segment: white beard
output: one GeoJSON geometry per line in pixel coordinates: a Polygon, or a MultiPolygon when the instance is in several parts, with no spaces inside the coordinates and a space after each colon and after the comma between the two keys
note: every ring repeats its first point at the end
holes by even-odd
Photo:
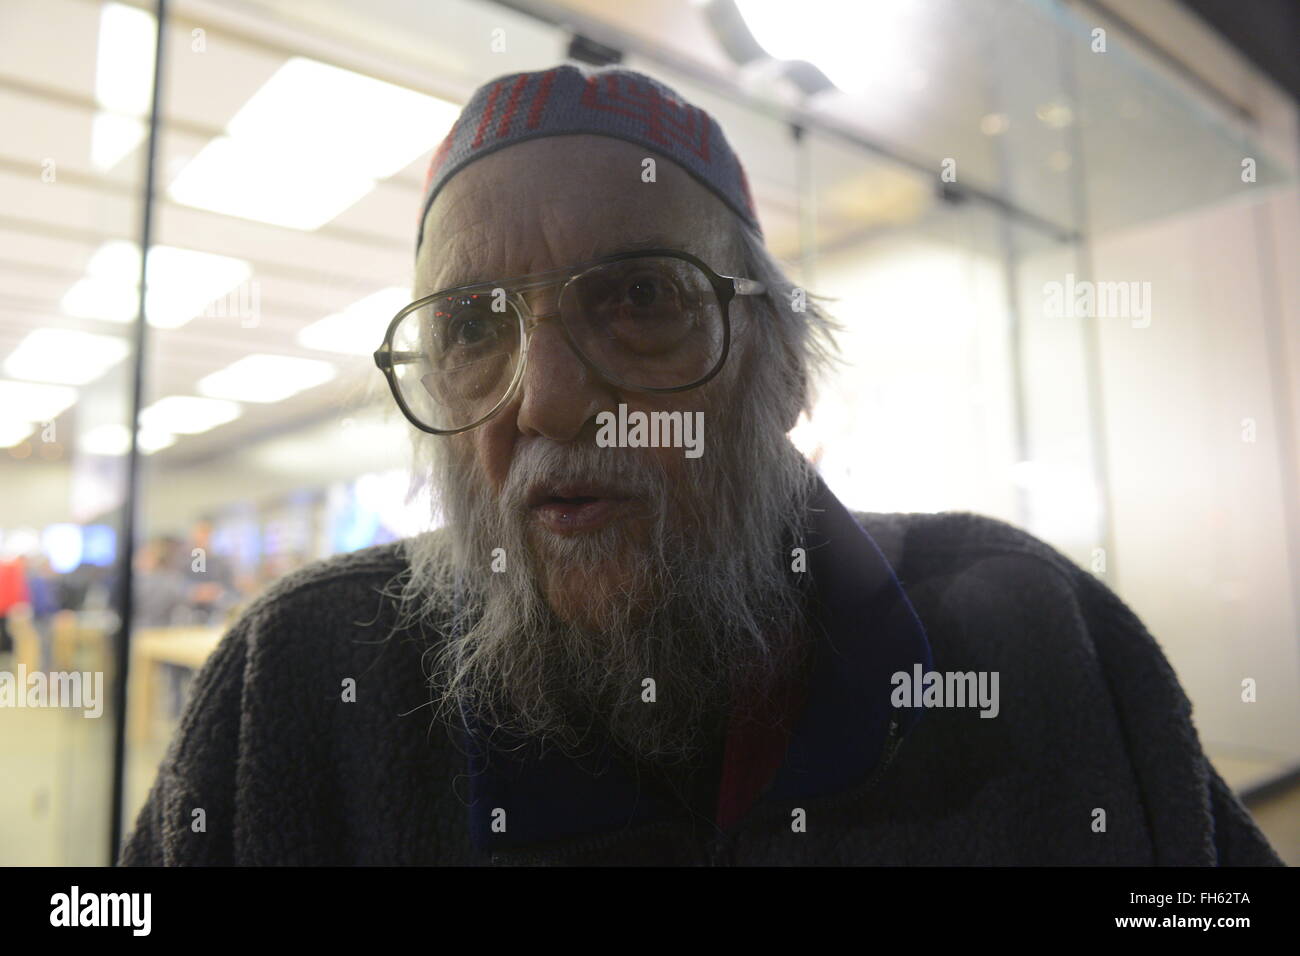
{"type": "Polygon", "coordinates": [[[434,654],[434,687],[444,715],[472,714],[478,723],[575,751],[585,746],[583,726],[590,720],[636,757],[668,762],[693,756],[741,687],[762,693],[791,665],[805,642],[803,574],[792,573],[790,550],[800,542],[813,473],[781,432],[761,453],[749,442],[749,454],[725,454],[714,444],[675,494],[662,471],[632,450],[560,445],[540,439],[518,445],[502,495],[493,498],[477,468],[444,459],[443,506],[449,528],[407,542],[412,574],[406,594],[446,618],[446,586],[460,586],[464,607],[456,624],[461,634],[434,654]],[[637,546],[618,521],[598,531],[567,538],[548,536],[540,548],[528,535],[527,489],[541,475],[553,479],[596,479],[634,490],[653,515],[649,544],[637,546]],[[592,575],[612,561],[630,574],[631,585],[588,607],[585,621],[562,621],[545,596],[538,562],[567,564],[592,575]],[[492,572],[494,549],[504,549],[505,571],[492,572]],[[654,703],[642,699],[653,680],[654,703]]]}

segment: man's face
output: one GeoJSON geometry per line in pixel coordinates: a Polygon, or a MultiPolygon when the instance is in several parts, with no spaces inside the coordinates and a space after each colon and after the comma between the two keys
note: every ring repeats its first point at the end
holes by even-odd
{"type": "MultiPolygon", "coordinates": [[[[811,482],[803,462],[785,437],[790,378],[758,343],[772,337],[743,298],[731,302],[732,348],[720,375],[694,390],[657,396],[617,388],[587,367],[569,345],[557,320],[547,319],[533,329],[522,384],[508,407],[480,427],[455,436],[419,436],[449,534],[423,536],[409,544],[413,587],[425,610],[443,620],[443,591],[468,592],[456,639],[444,643],[435,669],[446,713],[477,713],[493,725],[576,749],[588,728],[599,724],[629,751],[654,760],[686,757],[715,729],[736,690],[771,679],[802,639],[800,576],[789,574],[789,542],[798,535],[811,482]],[[624,404],[636,412],[703,413],[703,455],[687,458],[683,447],[599,447],[596,416],[624,404]],[[647,704],[641,695],[647,677],[656,681],[658,703],[647,704]]],[[[517,144],[473,163],[450,180],[429,211],[418,266],[416,294],[574,267],[608,254],[658,247],[691,253],[723,275],[743,275],[743,247],[733,217],[720,200],[669,160],[657,159],[655,183],[641,180],[645,150],[598,136],[564,136],[517,144]]],[[[555,312],[557,287],[529,301],[536,315],[555,312]]]]}
{"type": "MultiPolygon", "coordinates": [[[[690,252],[723,274],[739,273],[738,253],[723,204],[673,162],[657,158],[655,183],[641,180],[646,150],[611,138],[584,135],[543,139],[511,147],[474,163],[451,179],[430,210],[418,267],[418,295],[478,281],[492,281],[575,266],[604,255],[653,246],[690,252]]],[[[596,415],[625,404],[629,411],[691,413],[715,408],[736,377],[728,373],[697,389],[675,394],[649,394],[620,390],[589,369],[568,344],[557,321],[546,320],[533,331],[523,383],[509,406],[483,426],[450,439],[458,456],[471,456],[490,493],[501,496],[514,461],[531,445],[595,448],[596,415]]],[[[546,494],[545,481],[527,489],[526,535],[551,609],[564,621],[596,623],[593,611],[621,596],[636,598],[634,564],[643,559],[662,505],[645,499],[633,486],[592,478],[567,483],[562,498],[546,494]],[[605,547],[601,563],[573,559],[583,551],[582,537],[595,535],[618,544],[616,553],[605,547]]],[[[700,466],[679,448],[637,449],[638,467],[657,470],[670,487],[684,487],[683,469],[700,466]]],[[[529,303],[539,315],[555,310],[558,286],[529,296],[529,303]]],[[[706,509],[675,497],[678,521],[696,519],[706,509]]],[[[733,325],[745,308],[739,299],[732,307],[733,325]]],[[[603,455],[629,454],[601,448],[603,455]]]]}

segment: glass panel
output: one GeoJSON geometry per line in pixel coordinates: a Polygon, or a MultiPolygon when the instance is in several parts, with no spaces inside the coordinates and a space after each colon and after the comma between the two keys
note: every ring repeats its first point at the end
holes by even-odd
{"type": "Polygon", "coordinates": [[[818,254],[809,279],[811,290],[829,297],[828,309],[845,327],[840,339],[845,367],[821,387],[815,411],[796,437],[820,465],[829,485],[850,507],[871,511],[934,511],[963,508],[1015,519],[1015,505],[1008,478],[1015,457],[1007,305],[998,214],[985,207],[952,204],[941,199],[931,182],[903,168],[817,136],[809,136],[818,254]]]}
{"type": "Polygon", "coordinates": [[[522,16],[474,2],[403,10],[414,22],[368,14],[359,29],[356,7],[339,5],[236,13],[206,3],[172,3],[167,34],[158,244],[169,248],[193,295],[151,339],[144,401],[150,422],[176,440],[149,457],[143,478],[139,536],[144,596],[136,618],[128,732],[125,826],[132,827],[184,705],[191,681],[230,621],[274,579],[314,559],[410,535],[430,523],[427,496],[408,501],[408,426],[370,358],[392,317],[411,300],[413,243],[425,172],[434,149],[472,88],[497,73],[553,65],[563,54],[563,35],[522,16]],[[471,42],[487,45],[495,28],[506,29],[506,52],[499,57],[466,55],[471,42]]]}
{"type": "Polygon", "coordinates": [[[1285,303],[1294,299],[1291,263],[1297,261],[1295,169],[1265,143],[1258,125],[1166,68],[1137,61],[1123,31],[1110,24],[1110,52],[1098,56],[1077,38],[1081,28],[1067,21],[1085,126],[1081,128],[1085,193],[1096,304],[1086,322],[1096,340],[1113,518],[1111,582],[1158,638],[1195,706],[1197,725],[1209,755],[1230,785],[1243,789],[1276,778],[1300,764],[1300,676],[1294,565],[1300,532],[1296,524],[1294,401],[1286,389],[1285,303]],[[1251,703],[1242,698],[1248,679],[1270,689],[1251,703]]]}
{"type": "Polygon", "coordinates": [[[0,522],[0,616],[8,637],[0,637],[0,798],[0,865],[104,865],[109,859],[114,709],[111,703],[119,614],[120,534],[125,496],[133,333],[138,306],[139,248],[145,124],[151,96],[154,37],[153,18],[139,10],[112,3],[14,1],[0,12],[0,125],[23,133],[0,138],[0,522]]]}

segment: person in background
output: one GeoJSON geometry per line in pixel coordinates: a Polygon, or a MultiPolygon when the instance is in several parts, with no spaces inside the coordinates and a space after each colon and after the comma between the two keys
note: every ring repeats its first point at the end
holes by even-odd
{"type": "Polygon", "coordinates": [[[0,556],[0,654],[11,654],[14,649],[13,639],[9,629],[8,616],[17,605],[27,603],[29,599],[26,577],[23,568],[23,560],[21,556],[15,555],[7,558],[0,556]]]}
{"type": "Polygon", "coordinates": [[[43,671],[50,671],[53,655],[53,617],[60,609],[58,579],[45,555],[37,553],[29,557],[27,564],[27,585],[31,610],[32,626],[40,642],[40,666],[43,671]]]}
{"type": "Polygon", "coordinates": [[[180,571],[187,583],[186,598],[190,613],[191,624],[220,624],[228,612],[238,604],[239,596],[235,583],[233,568],[227,560],[215,552],[212,547],[213,525],[211,519],[203,517],[192,526],[189,547],[178,553],[175,565],[180,571]]]}
{"type": "MultiPolygon", "coordinates": [[[[195,586],[182,568],[188,566],[190,552],[185,551],[180,540],[174,537],[163,536],[148,540],[136,553],[133,618],[133,626],[138,629],[164,629],[192,623],[191,599],[195,586]]],[[[189,668],[168,663],[165,667],[169,712],[173,719],[179,717],[192,674],[189,668]]]]}
{"type": "Polygon", "coordinates": [[[133,617],[137,627],[167,627],[176,624],[186,608],[191,584],[180,570],[181,542],[174,537],[159,537],[148,542],[137,554],[133,617]]]}

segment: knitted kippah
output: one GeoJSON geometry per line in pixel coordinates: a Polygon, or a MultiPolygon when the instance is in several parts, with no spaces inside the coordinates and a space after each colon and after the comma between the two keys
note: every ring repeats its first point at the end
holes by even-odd
{"type": "Polygon", "coordinates": [[[749,225],[762,234],[745,174],[718,124],[703,110],[690,104],[666,86],[638,72],[610,67],[593,71],[566,64],[549,70],[501,76],[477,89],[434,154],[427,175],[417,237],[417,255],[423,238],[423,222],[436,195],[452,176],[477,159],[514,144],[543,137],[584,133],[603,135],[625,140],[675,161],[718,196],[749,225]]]}

